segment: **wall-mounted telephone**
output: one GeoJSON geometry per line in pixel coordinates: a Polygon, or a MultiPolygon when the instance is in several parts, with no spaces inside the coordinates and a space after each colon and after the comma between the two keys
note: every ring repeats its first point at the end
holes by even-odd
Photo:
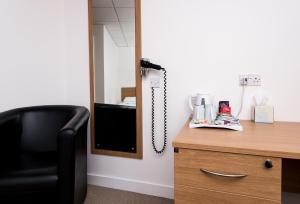
{"type": "Polygon", "coordinates": [[[163,90],[164,94],[164,142],[163,146],[159,151],[157,148],[155,144],[155,105],[154,100],[155,102],[155,97],[154,93],[155,93],[154,89],[156,88],[152,87],[151,86],[152,98],[152,140],[152,144],[154,151],[158,154],[159,154],[163,153],[166,147],[167,143],[167,95],[166,97],[167,92],[166,88],[167,84],[166,77],[166,70],[159,65],[154,64],[149,61],[150,60],[145,59],[141,59],[140,64],[141,62],[141,72],[142,76],[146,76],[151,69],[164,71],[163,72],[164,76],[164,86],[163,90]]]}

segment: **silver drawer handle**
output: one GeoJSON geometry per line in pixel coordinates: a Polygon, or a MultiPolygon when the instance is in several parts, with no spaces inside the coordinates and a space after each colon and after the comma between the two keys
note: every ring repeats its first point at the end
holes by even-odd
{"type": "Polygon", "coordinates": [[[245,174],[228,174],[215,172],[205,169],[201,168],[200,170],[205,173],[210,174],[217,176],[225,177],[236,178],[242,178],[248,176],[245,174]]]}

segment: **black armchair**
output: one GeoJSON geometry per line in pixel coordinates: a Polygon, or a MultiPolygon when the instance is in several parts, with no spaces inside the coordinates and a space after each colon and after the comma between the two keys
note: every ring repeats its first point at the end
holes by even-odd
{"type": "Polygon", "coordinates": [[[0,114],[0,203],[13,203],[17,202],[26,203],[61,203],[65,204],[74,203],[83,203],[86,195],[87,185],[87,164],[86,160],[87,146],[87,126],[89,115],[88,111],[85,107],[69,106],[37,106],[17,109],[4,112],[0,114]]]}

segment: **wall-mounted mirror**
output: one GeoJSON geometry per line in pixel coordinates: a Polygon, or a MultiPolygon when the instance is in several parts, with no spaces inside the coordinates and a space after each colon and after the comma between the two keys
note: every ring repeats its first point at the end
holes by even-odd
{"type": "Polygon", "coordinates": [[[139,62],[141,55],[140,4],[140,0],[89,0],[90,67],[91,77],[91,129],[92,153],[135,158],[142,158],[142,123],[141,118],[142,112],[141,107],[141,80],[139,62]]]}

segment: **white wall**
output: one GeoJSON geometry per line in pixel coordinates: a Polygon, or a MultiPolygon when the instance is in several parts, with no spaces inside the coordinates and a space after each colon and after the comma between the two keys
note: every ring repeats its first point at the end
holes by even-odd
{"type": "Polygon", "coordinates": [[[0,54],[1,58],[0,63],[0,94],[1,98],[0,111],[4,111],[10,109],[23,106],[27,106],[47,104],[61,104],[65,102],[65,82],[64,59],[64,38],[63,3],[59,0],[44,1],[30,0],[25,1],[17,0],[11,0],[7,1],[1,1],[0,6],[0,23],[1,27],[0,38],[0,54]]]}
{"type": "Polygon", "coordinates": [[[64,19],[60,20],[64,20],[65,36],[65,44],[64,44],[66,53],[65,62],[65,69],[67,77],[65,78],[66,88],[66,103],[76,105],[81,105],[89,107],[90,98],[89,79],[89,60],[88,37],[88,6],[87,1],[79,0],[64,0],[64,19]]]}
{"type": "Polygon", "coordinates": [[[120,87],[135,87],[135,48],[133,47],[119,47],[119,66],[118,64],[119,69],[118,78],[118,82],[120,87]]]}
{"type": "Polygon", "coordinates": [[[114,42],[105,26],[104,27],[103,32],[104,40],[104,89],[105,103],[110,104],[117,104],[121,102],[121,91],[118,83],[119,69],[118,71],[119,53],[119,49],[114,42]]]}
{"type": "Polygon", "coordinates": [[[229,0],[205,1],[191,0],[188,4],[184,1],[143,1],[142,21],[143,27],[143,55],[166,66],[169,71],[169,87],[179,84],[176,88],[176,94],[170,94],[170,101],[178,101],[178,105],[183,103],[178,100],[178,96],[184,98],[190,93],[197,89],[204,89],[215,95],[217,99],[230,99],[235,114],[239,105],[241,89],[238,85],[238,75],[246,73],[259,73],[262,77],[262,87],[257,88],[251,87],[246,89],[245,109],[242,114],[242,118],[250,118],[250,104],[252,104],[252,95],[257,91],[265,91],[269,97],[270,103],[275,106],[275,119],[280,120],[300,120],[299,110],[295,108],[298,104],[297,100],[300,87],[297,78],[299,74],[299,55],[300,41],[298,37],[300,30],[298,9],[300,1],[290,0],[286,1],[280,0],[257,0],[251,1],[245,0],[236,2],[229,0]],[[161,31],[156,33],[150,31],[154,29],[161,31]]]}

